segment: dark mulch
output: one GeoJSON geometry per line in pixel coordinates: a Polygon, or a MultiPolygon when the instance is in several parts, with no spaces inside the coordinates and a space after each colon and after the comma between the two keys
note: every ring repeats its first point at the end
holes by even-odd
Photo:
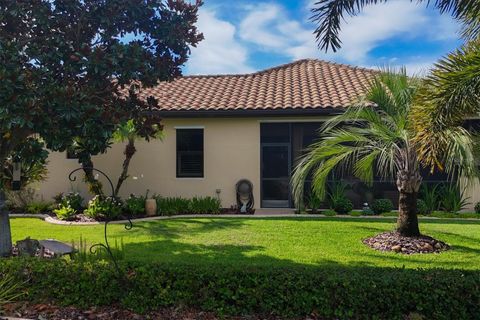
{"type": "Polygon", "coordinates": [[[428,236],[423,235],[416,237],[408,237],[402,236],[397,232],[384,232],[373,237],[364,239],[362,242],[373,249],[381,251],[392,251],[404,254],[427,253],[438,253],[450,249],[449,245],[443,242],[428,236]]]}
{"type": "MultiPolygon", "coordinates": [[[[95,319],[104,320],[117,320],[121,319],[130,320],[159,320],[163,319],[174,320],[218,320],[222,319],[227,320],[278,320],[282,318],[272,317],[251,316],[239,317],[217,317],[212,313],[180,308],[165,308],[157,311],[142,315],[115,306],[103,307],[97,307],[84,310],[73,307],[60,307],[49,304],[30,304],[25,302],[9,304],[5,307],[6,315],[12,317],[25,318],[37,320],[91,320],[95,319]]],[[[302,318],[306,320],[314,320],[319,319],[314,316],[302,318]]]]}

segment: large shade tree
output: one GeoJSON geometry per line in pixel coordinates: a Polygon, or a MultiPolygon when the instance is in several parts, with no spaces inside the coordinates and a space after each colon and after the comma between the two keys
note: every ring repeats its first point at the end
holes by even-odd
{"type": "MultiPolygon", "coordinates": [[[[324,124],[318,140],[298,162],[292,178],[294,196],[297,205],[301,205],[304,195],[304,186],[307,178],[312,177],[312,191],[321,198],[325,197],[328,178],[336,168],[351,172],[356,176],[370,185],[376,175],[383,179],[394,179],[399,193],[399,216],[397,222],[397,231],[404,236],[419,236],[420,232],[418,224],[416,202],[422,179],[417,149],[414,139],[416,133],[410,121],[412,109],[420,83],[419,79],[408,77],[404,69],[398,72],[388,70],[377,75],[368,86],[366,95],[360,101],[349,108],[342,114],[332,118],[324,124]]],[[[449,173],[455,176],[472,177],[476,176],[476,167],[474,161],[474,140],[467,130],[450,131],[447,169],[449,173]]]]}
{"type": "MultiPolygon", "coordinates": [[[[416,130],[415,142],[419,149],[419,158],[423,164],[430,167],[432,171],[436,169],[444,170],[443,163],[447,160],[450,131],[462,132],[461,126],[466,117],[480,114],[480,1],[476,0],[411,0],[412,5],[419,5],[432,6],[443,14],[449,14],[459,22],[462,28],[461,35],[465,42],[459,49],[440,60],[431,71],[422,90],[419,94],[415,109],[412,113],[413,125],[416,130]]],[[[337,51],[341,46],[341,40],[339,36],[342,21],[345,16],[353,16],[361,12],[365,6],[387,3],[389,0],[320,0],[314,3],[312,20],[317,23],[316,36],[320,49],[337,51]]]]}
{"type": "MultiPolygon", "coordinates": [[[[114,0],[20,0],[16,1],[0,0],[0,163],[2,169],[9,154],[32,134],[39,134],[50,150],[64,151],[76,136],[83,138],[91,155],[104,152],[111,142],[112,135],[117,125],[131,118],[140,103],[136,95],[139,87],[153,86],[160,80],[169,80],[181,74],[181,67],[187,60],[190,48],[202,39],[195,26],[200,1],[192,3],[179,0],[136,0],[132,1],[114,0]]],[[[0,210],[0,256],[8,254],[11,248],[11,238],[7,211],[0,210]]],[[[4,190],[0,189],[0,199],[4,190]]]]}

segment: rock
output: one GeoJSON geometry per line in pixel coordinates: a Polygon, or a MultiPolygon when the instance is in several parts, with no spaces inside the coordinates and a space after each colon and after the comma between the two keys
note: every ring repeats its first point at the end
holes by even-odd
{"type": "Polygon", "coordinates": [[[423,247],[424,250],[429,251],[433,251],[433,246],[431,244],[427,243],[425,243],[425,245],[423,247]]]}
{"type": "Polygon", "coordinates": [[[395,245],[391,247],[391,250],[396,252],[400,252],[403,248],[399,245],[395,245]]]}
{"type": "Polygon", "coordinates": [[[396,232],[384,232],[373,237],[364,239],[361,241],[365,244],[376,250],[383,251],[392,251],[404,254],[411,254],[420,253],[425,254],[438,252],[448,250],[450,247],[443,242],[428,236],[422,235],[415,237],[405,237],[396,232]]]}

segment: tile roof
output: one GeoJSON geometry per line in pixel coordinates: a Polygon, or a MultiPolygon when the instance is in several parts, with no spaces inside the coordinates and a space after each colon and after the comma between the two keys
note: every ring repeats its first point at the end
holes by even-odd
{"type": "Polygon", "coordinates": [[[309,59],[298,61],[250,74],[230,75],[185,76],[170,82],[163,82],[152,88],[141,90],[140,97],[154,96],[158,101],[159,108],[161,112],[176,111],[189,111],[274,110],[321,110],[347,107],[364,92],[365,86],[376,72],[372,70],[318,60],[309,59]]]}

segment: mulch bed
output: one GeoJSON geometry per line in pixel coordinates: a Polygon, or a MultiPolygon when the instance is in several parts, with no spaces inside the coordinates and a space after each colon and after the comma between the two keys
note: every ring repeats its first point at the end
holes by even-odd
{"type": "MultiPolygon", "coordinates": [[[[4,309],[6,316],[20,318],[39,320],[92,320],[96,319],[103,320],[163,320],[221,320],[279,320],[284,318],[269,316],[266,317],[258,316],[227,317],[227,316],[218,317],[213,313],[181,308],[167,308],[141,315],[115,306],[101,307],[96,307],[84,310],[74,307],[60,307],[49,304],[31,304],[27,302],[19,302],[6,305],[4,309]]],[[[313,314],[312,316],[303,318],[301,320],[321,320],[313,314]]]]}
{"type": "Polygon", "coordinates": [[[437,253],[451,249],[449,245],[443,242],[428,236],[423,235],[416,237],[408,237],[402,236],[397,232],[384,232],[373,237],[362,240],[364,244],[376,250],[383,251],[392,251],[403,254],[428,253],[437,253]]]}

